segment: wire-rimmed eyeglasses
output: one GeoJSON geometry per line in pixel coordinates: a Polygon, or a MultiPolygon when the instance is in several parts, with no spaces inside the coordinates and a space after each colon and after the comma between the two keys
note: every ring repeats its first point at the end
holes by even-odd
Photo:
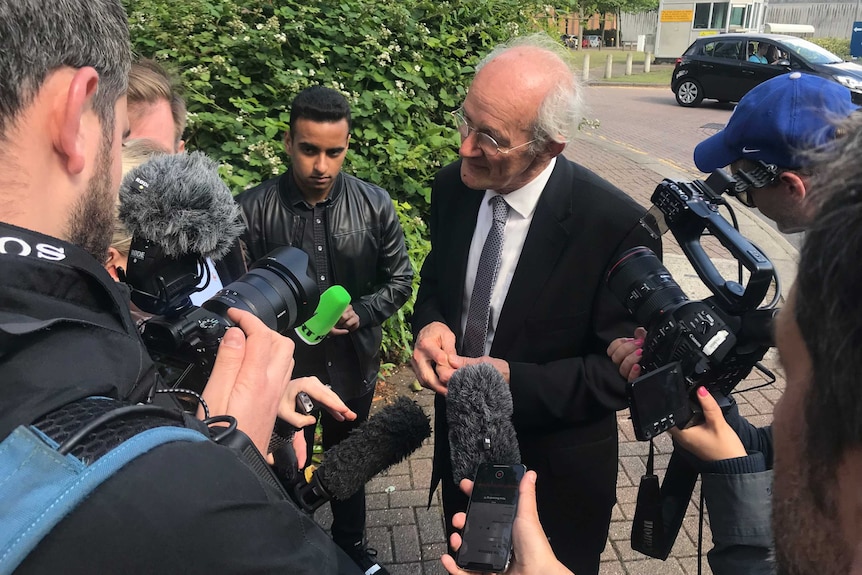
{"type": "Polygon", "coordinates": [[[507,148],[501,147],[495,139],[487,133],[477,130],[469,124],[463,112],[463,107],[451,112],[462,140],[466,140],[471,133],[475,134],[476,140],[476,144],[486,156],[494,156],[498,154],[502,154],[506,155],[513,151],[524,147],[535,142],[536,138],[516,146],[507,148]]]}

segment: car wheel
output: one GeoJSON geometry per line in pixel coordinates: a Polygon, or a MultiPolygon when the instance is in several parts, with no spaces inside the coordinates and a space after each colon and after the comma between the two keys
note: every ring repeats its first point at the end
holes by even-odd
{"type": "Polygon", "coordinates": [[[685,79],[677,85],[675,92],[676,99],[679,105],[686,107],[691,107],[698,106],[702,101],[704,97],[702,87],[696,80],[690,79],[685,79]]]}

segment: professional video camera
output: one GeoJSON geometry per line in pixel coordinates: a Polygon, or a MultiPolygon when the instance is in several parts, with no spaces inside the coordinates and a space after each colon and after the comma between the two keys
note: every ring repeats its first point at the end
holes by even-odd
{"type": "Polygon", "coordinates": [[[718,213],[719,206],[727,205],[721,194],[741,195],[770,181],[775,174],[771,166],[761,166],[754,172],[732,177],[718,169],[706,181],[678,182],[666,179],[659,184],[650,199],[654,205],[641,221],[655,238],[670,230],[700,278],[714,295],[701,301],[691,301],[652,251],[645,247],[632,248],[623,254],[606,276],[609,289],[647,330],[641,363],[644,374],[627,386],[635,435],[640,441],[648,440],[674,426],[685,427],[700,410],[693,390],[705,385],[721,404],[734,387],[756,367],[766,370],[758,363],[773,344],[771,326],[780,289],[777,276],[769,259],[718,213]],[[705,252],[701,240],[707,230],[733,255],[740,265],[740,281],[726,281],[705,252]],[[774,278],[776,282],[776,296],[770,304],[760,308],[774,278]],[[750,272],[747,284],[742,286],[742,266],[750,272]]]}
{"type": "Polygon", "coordinates": [[[272,329],[282,333],[306,320],[315,312],[320,296],[316,283],[308,274],[308,256],[300,250],[290,247],[278,248],[252,265],[249,272],[219,291],[199,308],[193,305],[189,296],[206,288],[211,278],[207,260],[219,260],[232,249],[244,227],[237,204],[218,174],[218,165],[202,153],[156,156],[130,171],[124,179],[120,191],[119,216],[132,237],[127,268],[122,279],[131,287],[131,301],[144,312],[156,315],[142,322],[142,335],[149,352],[160,365],[170,387],[184,387],[198,394],[203,390],[213,366],[218,345],[231,322],[227,317],[227,308],[236,307],[251,312],[272,329]]]}
{"type": "Polygon", "coordinates": [[[158,362],[184,369],[183,373],[172,383],[201,393],[212,369],[219,343],[226,330],[234,324],[227,317],[227,308],[234,307],[251,312],[272,329],[283,333],[309,318],[317,307],[320,293],[314,280],[307,275],[308,257],[303,251],[290,247],[278,248],[252,265],[249,272],[219,291],[199,307],[192,305],[189,295],[196,293],[207,272],[207,265],[198,257],[193,255],[176,258],[165,255],[159,245],[148,240],[136,238],[132,243],[130,261],[126,281],[132,288],[131,300],[143,311],[160,314],[145,321],[142,326],[142,336],[148,349],[158,362]]]}

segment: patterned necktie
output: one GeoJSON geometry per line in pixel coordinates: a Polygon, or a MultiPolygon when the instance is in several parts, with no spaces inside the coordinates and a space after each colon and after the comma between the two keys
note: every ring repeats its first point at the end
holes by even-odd
{"type": "Polygon", "coordinates": [[[479,357],[483,355],[487,336],[490,313],[490,299],[497,277],[500,266],[505,227],[509,211],[509,207],[504,198],[498,195],[492,199],[493,221],[487,236],[481,253],[471,297],[462,347],[462,355],[469,357],[479,357]]]}

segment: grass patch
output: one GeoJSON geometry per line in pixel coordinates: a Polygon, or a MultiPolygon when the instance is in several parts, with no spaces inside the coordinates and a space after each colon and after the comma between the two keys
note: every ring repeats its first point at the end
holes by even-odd
{"type": "Polygon", "coordinates": [[[653,70],[648,73],[634,73],[629,76],[621,75],[613,77],[609,79],[605,78],[595,79],[599,82],[614,83],[620,83],[662,86],[669,88],[673,70],[674,69],[653,70]]]}

